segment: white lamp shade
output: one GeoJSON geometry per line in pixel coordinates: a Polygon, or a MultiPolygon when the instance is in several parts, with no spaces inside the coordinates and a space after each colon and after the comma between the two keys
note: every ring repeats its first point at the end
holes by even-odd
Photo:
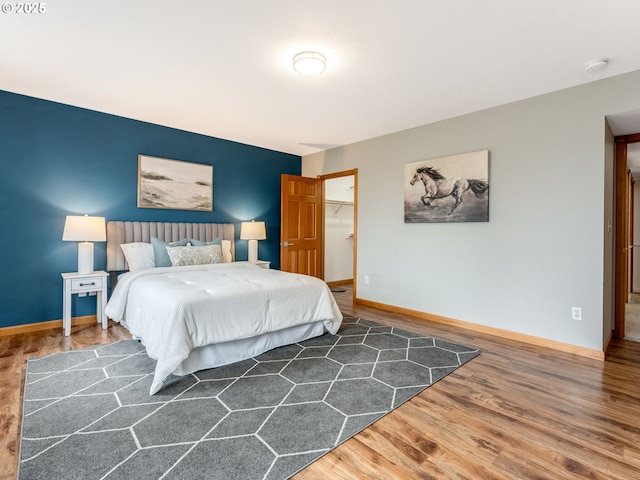
{"type": "Polygon", "coordinates": [[[94,241],[106,241],[106,229],[104,217],[94,217],[85,215],[83,216],[67,216],[65,222],[62,240],[67,241],[93,242],[94,241]]]}
{"type": "Polygon", "coordinates": [[[251,222],[242,222],[241,226],[241,230],[240,239],[245,240],[262,240],[266,239],[266,233],[265,222],[257,222],[253,221],[251,222]]]}

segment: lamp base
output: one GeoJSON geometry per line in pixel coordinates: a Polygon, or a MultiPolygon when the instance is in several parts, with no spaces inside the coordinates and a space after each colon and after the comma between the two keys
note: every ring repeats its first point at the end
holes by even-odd
{"type": "Polygon", "coordinates": [[[256,263],[258,259],[258,244],[257,240],[248,240],[248,261],[252,263],[256,263]]]}
{"type": "Polygon", "coordinates": [[[78,273],[82,274],[86,274],[94,272],[94,247],[93,243],[89,242],[80,242],[78,245],[78,273]]]}

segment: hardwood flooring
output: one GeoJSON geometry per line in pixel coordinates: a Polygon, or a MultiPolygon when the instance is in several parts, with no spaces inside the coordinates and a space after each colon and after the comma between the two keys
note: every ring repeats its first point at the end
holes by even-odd
{"type": "MultiPolygon", "coordinates": [[[[297,474],[295,480],[324,479],[577,479],[640,479],[640,343],[614,340],[605,362],[585,358],[475,332],[428,322],[371,308],[351,305],[351,289],[343,293],[334,293],[343,312],[451,341],[481,348],[481,355],[429,388],[297,474]]],[[[0,338],[0,428],[2,433],[0,457],[0,478],[14,479],[17,465],[23,382],[26,358],[128,338],[127,331],[111,323],[107,332],[95,325],[81,325],[73,328],[71,337],[63,337],[60,329],[0,338]]]]}

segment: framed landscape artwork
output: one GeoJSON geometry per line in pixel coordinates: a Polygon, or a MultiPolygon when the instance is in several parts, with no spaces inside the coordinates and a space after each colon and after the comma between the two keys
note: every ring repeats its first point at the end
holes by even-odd
{"type": "Polygon", "coordinates": [[[138,155],[138,208],[153,208],[202,211],[213,211],[213,166],[204,164],[148,156],[138,155]]]}
{"type": "Polygon", "coordinates": [[[409,163],[404,165],[404,223],[469,222],[487,222],[489,218],[489,192],[488,149],[469,153],[409,163]]]}

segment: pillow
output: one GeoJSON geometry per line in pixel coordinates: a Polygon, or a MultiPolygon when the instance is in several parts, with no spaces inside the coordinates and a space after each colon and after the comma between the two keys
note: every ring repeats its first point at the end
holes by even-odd
{"type": "Polygon", "coordinates": [[[221,245],[222,249],[222,258],[224,263],[229,263],[233,261],[231,250],[231,240],[223,240],[219,237],[209,242],[203,242],[199,240],[194,239],[190,239],[189,242],[193,246],[217,245],[221,245]]]}
{"type": "Polygon", "coordinates": [[[207,245],[199,247],[187,246],[167,246],[166,248],[173,266],[200,265],[218,263],[222,263],[222,254],[220,245],[207,245]]]}
{"type": "Polygon", "coordinates": [[[120,245],[128,265],[131,272],[145,268],[153,268],[155,265],[153,248],[151,244],[140,242],[134,242],[120,245]]]}
{"type": "Polygon", "coordinates": [[[155,267],[168,267],[172,266],[171,260],[167,252],[167,246],[186,246],[188,242],[187,239],[183,239],[176,242],[169,243],[162,241],[155,237],[151,237],[151,244],[153,248],[154,257],[154,261],[155,267]]]}
{"type": "Polygon", "coordinates": [[[204,242],[199,240],[193,239],[189,239],[189,243],[193,246],[197,246],[216,245],[220,245],[221,243],[221,237],[217,237],[217,238],[209,242],[204,242]]]}
{"type": "Polygon", "coordinates": [[[221,242],[222,252],[223,262],[225,263],[229,263],[233,261],[233,259],[231,251],[231,241],[229,240],[222,240],[221,242]]]}

